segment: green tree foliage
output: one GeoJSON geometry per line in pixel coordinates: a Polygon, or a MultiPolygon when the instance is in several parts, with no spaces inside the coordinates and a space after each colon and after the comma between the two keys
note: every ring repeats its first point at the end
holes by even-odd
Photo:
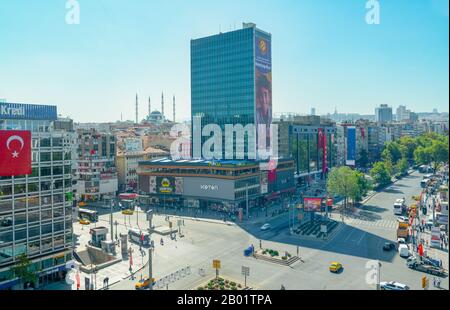
{"type": "Polygon", "coordinates": [[[382,158],[383,160],[387,160],[388,156],[390,158],[393,165],[397,164],[397,163],[403,156],[403,155],[406,151],[405,147],[402,145],[396,142],[388,142],[385,146],[385,147],[382,153],[382,158]]]}
{"type": "Polygon", "coordinates": [[[402,175],[406,174],[408,170],[409,167],[407,158],[403,158],[397,162],[396,167],[396,172],[402,175]]]}
{"type": "Polygon", "coordinates": [[[346,212],[348,207],[348,200],[349,198],[356,202],[362,199],[367,192],[370,188],[370,185],[363,174],[348,167],[333,168],[328,176],[327,185],[327,189],[330,194],[334,195],[338,195],[344,197],[344,212],[346,212]]]}
{"type": "Polygon", "coordinates": [[[37,280],[36,274],[34,272],[30,271],[31,267],[31,262],[28,258],[26,254],[21,254],[18,258],[16,265],[12,268],[14,272],[14,274],[18,277],[22,284],[23,283],[35,283],[37,280]]]}
{"type": "Polygon", "coordinates": [[[360,152],[359,157],[357,161],[357,166],[362,168],[366,168],[368,166],[369,162],[369,156],[368,152],[364,149],[363,148],[360,152]]]}
{"type": "Polygon", "coordinates": [[[385,162],[377,162],[370,171],[370,174],[376,184],[380,187],[386,186],[392,182],[392,176],[385,162]]]}

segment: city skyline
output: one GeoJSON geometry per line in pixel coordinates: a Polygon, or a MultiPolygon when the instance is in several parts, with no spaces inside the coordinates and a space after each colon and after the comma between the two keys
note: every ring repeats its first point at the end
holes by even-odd
{"type": "MultiPolygon", "coordinates": [[[[147,114],[146,100],[150,96],[157,107],[161,92],[177,96],[177,120],[184,120],[183,115],[189,115],[191,102],[189,44],[192,39],[241,28],[242,22],[253,22],[273,35],[273,99],[274,113],[291,112],[306,114],[314,107],[318,115],[332,114],[335,108],[341,113],[373,114],[376,107],[383,103],[395,108],[402,104],[417,112],[427,112],[435,108],[442,112],[448,112],[448,1],[431,0],[413,3],[402,1],[381,4],[381,24],[368,26],[365,21],[365,1],[353,1],[337,4],[330,1],[285,1],[283,6],[273,1],[239,3],[239,14],[229,2],[219,2],[211,5],[202,0],[189,5],[181,1],[148,2],[140,1],[112,5],[100,0],[95,3],[80,1],[80,25],[69,25],[65,23],[66,10],[63,2],[59,4],[43,1],[31,4],[19,1],[0,4],[0,35],[5,43],[0,51],[0,97],[10,102],[25,102],[57,105],[61,114],[72,118],[77,122],[104,122],[135,118],[135,94],[140,98],[139,114],[141,119],[147,114]],[[265,11],[273,13],[272,19],[265,11]]],[[[171,118],[172,112],[170,105],[165,117],[171,118]]]]}

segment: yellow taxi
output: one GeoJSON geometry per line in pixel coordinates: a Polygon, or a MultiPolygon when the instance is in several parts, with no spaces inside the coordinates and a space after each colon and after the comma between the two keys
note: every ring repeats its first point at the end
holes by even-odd
{"type": "Polygon", "coordinates": [[[84,201],[80,202],[79,202],[78,206],[81,207],[85,207],[87,205],[86,202],[82,202],[84,201]]]}
{"type": "Polygon", "coordinates": [[[342,270],[343,267],[341,263],[337,262],[332,262],[329,268],[330,272],[337,273],[341,270],[342,270]]]}
{"type": "Polygon", "coordinates": [[[123,210],[122,213],[124,215],[133,215],[134,213],[134,211],[132,210],[126,209],[128,210],[123,210]]]}
{"type": "Polygon", "coordinates": [[[89,225],[91,222],[89,220],[85,219],[79,219],[79,223],[82,225],[89,225]]]}
{"type": "Polygon", "coordinates": [[[149,288],[151,284],[155,282],[155,279],[153,278],[151,279],[147,276],[145,276],[135,284],[135,289],[139,290],[140,289],[144,289],[149,288]]]}

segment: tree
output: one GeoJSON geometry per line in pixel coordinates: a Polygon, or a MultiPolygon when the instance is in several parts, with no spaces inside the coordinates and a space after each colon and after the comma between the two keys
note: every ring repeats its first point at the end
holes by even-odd
{"type": "Polygon", "coordinates": [[[404,156],[401,155],[405,152],[405,148],[398,143],[396,142],[388,142],[385,146],[384,151],[383,149],[382,156],[383,160],[384,160],[390,155],[391,160],[394,165],[404,156]]]}
{"type": "Polygon", "coordinates": [[[410,164],[414,161],[414,152],[415,150],[418,146],[417,139],[407,136],[403,136],[405,137],[401,137],[398,143],[402,146],[402,150],[403,152],[402,156],[407,159],[410,164]]]}
{"type": "Polygon", "coordinates": [[[405,158],[401,158],[403,159],[399,160],[396,166],[396,170],[399,174],[403,175],[407,173],[409,167],[408,162],[409,161],[405,158]]]}
{"type": "Polygon", "coordinates": [[[338,195],[344,197],[344,209],[343,207],[344,214],[347,210],[348,204],[348,197],[355,197],[355,191],[357,190],[358,184],[356,174],[351,168],[347,167],[340,167],[332,169],[332,170],[328,176],[327,185],[327,189],[330,194],[334,195],[338,195]]]}
{"type": "Polygon", "coordinates": [[[31,262],[28,258],[26,254],[22,254],[18,256],[18,259],[16,265],[12,268],[14,272],[15,276],[19,278],[20,283],[29,283],[33,284],[37,282],[37,277],[35,273],[31,271],[30,272],[31,266],[31,262]]]}
{"type": "Polygon", "coordinates": [[[351,193],[350,198],[355,202],[361,201],[362,199],[368,192],[371,188],[371,185],[367,179],[366,180],[365,174],[357,171],[354,171],[357,183],[357,186],[354,192],[351,193]]]}
{"type": "Polygon", "coordinates": [[[357,161],[357,166],[362,168],[366,168],[369,163],[369,158],[368,153],[365,149],[361,149],[360,154],[359,152],[359,157],[357,161]]]}
{"type": "Polygon", "coordinates": [[[387,166],[385,162],[377,162],[372,169],[371,168],[370,174],[374,181],[379,187],[383,187],[391,183],[392,181],[392,177],[387,166]]]}

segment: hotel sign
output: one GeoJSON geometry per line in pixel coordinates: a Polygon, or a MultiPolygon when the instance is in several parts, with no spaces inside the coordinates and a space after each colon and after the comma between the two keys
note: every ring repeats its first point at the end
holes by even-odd
{"type": "Polygon", "coordinates": [[[39,120],[57,120],[57,110],[56,106],[40,105],[26,104],[8,103],[0,102],[0,119],[16,119],[39,120]]]}

